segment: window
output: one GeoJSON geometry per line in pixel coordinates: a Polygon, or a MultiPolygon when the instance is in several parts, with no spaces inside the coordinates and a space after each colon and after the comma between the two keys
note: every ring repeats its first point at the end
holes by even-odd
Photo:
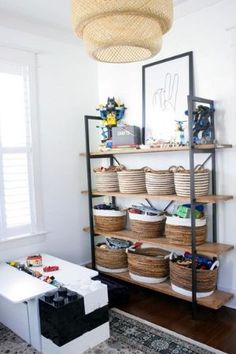
{"type": "Polygon", "coordinates": [[[40,224],[39,211],[37,208],[37,195],[36,186],[39,182],[35,180],[34,174],[36,158],[34,148],[37,142],[35,131],[36,126],[35,93],[35,59],[34,54],[5,48],[0,48],[0,236],[1,240],[23,235],[30,235],[39,231],[40,224]]]}

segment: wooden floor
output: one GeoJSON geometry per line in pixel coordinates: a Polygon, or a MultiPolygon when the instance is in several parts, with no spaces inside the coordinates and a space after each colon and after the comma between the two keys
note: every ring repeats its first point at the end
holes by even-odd
{"type": "Polygon", "coordinates": [[[134,286],[131,286],[129,291],[130,293],[130,300],[128,304],[117,306],[122,310],[146,320],[164,327],[191,338],[223,351],[229,354],[236,354],[236,310],[231,309],[224,307],[216,311],[201,307],[198,307],[197,317],[196,321],[192,319],[191,304],[181,300],[134,286]]]}

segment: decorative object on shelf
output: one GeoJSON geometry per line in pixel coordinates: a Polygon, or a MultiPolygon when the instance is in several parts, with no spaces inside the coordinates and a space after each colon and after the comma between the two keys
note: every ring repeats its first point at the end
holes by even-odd
{"type": "Polygon", "coordinates": [[[73,28],[77,36],[85,41],[89,55],[98,61],[114,63],[122,63],[139,61],[147,59],[155,55],[160,51],[162,43],[162,35],[166,33],[171,27],[173,20],[173,0],[167,0],[152,1],[142,0],[130,0],[132,1],[122,0],[118,1],[114,0],[107,1],[107,0],[96,1],[84,0],[72,0],[72,14],[73,28]]]}
{"type": "Polygon", "coordinates": [[[117,172],[118,176],[119,185],[119,189],[121,193],[144,193],[146,192],[145,179],[145,175],[144,168],[140,169],[128,169],[120,171],[117,172]]]}
{"type": "MultiPolygon", "coordinates": [[[[193,113],[193,143],[196,144],[209,144],[214,143],[214,132],[213,117],[215,110],[214,108],[206,106],[200,105],[199,105],[193,113]]],[[[188,115],[188,111],[185,111],[186,115],[188,115]]]]}
{"type": "Polygon", "coordinates": [[[101,231],[106,232],[119,231],[125,229],[126,223],[126,212],[125,210],[121,210],[117,207],[112,206],[112,205],[101,204],[99,205],[94,207],[93,210],[94,219],[96,228],[101,231]]]}
{"type": "Polygon", "coordinates": [[[136,207],[131,207],[128,212],[131,230],[136,233],[142,235],[142,239],[149,238],[153,238],[162,237],[164,232],[165,225],[165,221],[166,217],[162,214],[154,211],[148,212],[143,211],[136,207]]]}
{"type": "MultiPolygon", "coordinates": [[[[176,194],[179,196],[184,196],[189,197],[190,195],[191,188],[190,183],[190,170],[185,170],[185,168],[181,166],[180,166],[178,167],[177,167],[174,173],[174,179],[176,194]]],[[[206,169],[200,165],[197,165],[194,170],[195,195],[195,197],[204,196],[204,195],[208,195],[209,189],[210,170],[206,169]]]]}
{"type": "Polygon", "coordinates": [[[175,193],[174,178],[174,173],[175,166],[171,166],[168,170],[154,170],[150,168],[149,167],[145,168],[145,179],[146,187],[148,194],[159,195],[170,195],[175,193]]]}
{"type": "MultiPolygon", "coordinates": [[[[176,121],[181,121],[181,118],[186,110],[187,104],[187,95],[193,95],[193,52],[188,52],[176,56],[164,59],[160,61],[149,64],[143,66],[143,75],[142,79],[143,87],[143,131],[144,129],[143,144],[148,139],[152,139],[158,141],[163,141],[166,143],[175,143],[176,129],[176,121]]],[[[187,134],[185,134],[185,143],[187,142],[188,138],[187,134]]],[[[186,133],[188,130],[186,126],[186,133]]]]}
{"type": "MultiPolygon", "coordinates": [[[[183,256],[172,255],[170,263],[170,274],[171,286],[173,290],[185,296],[192,296],[192,255],[186,252],[183,256]]],[[[199,298],[206,297],[212,295],[216,287],[219,267],[219,262],[216,258],[212,259],[208,259],[207,257],[197,256],[195,262],[196,260],[197,284],[197,291],[196,295],[198,299],[199,298]]]]}
{"type": "Polygon", "coordinates": [[[101,243],[96,245],[95,250],[96,263],[96,267],[99,271],[103,271],[109,273],[120,273],[124,272],[128,270],[128,264],[126,251],[126,247],[115,248],[110,246],[109,242],[108,241],[105,243],[101,243]]]}
{"type": "MultiPolygon", "coordinates": [[[[179,245],[191,246],[192,242],[191,218],[182,218],[175,216],[166,216],[165,235],[169,243],[179,245]]],[[[204,243],[206,239],[207,232],[207,228],[206,217],[201,219],[195,219],[195,229],[196,245],[200,245],[204,243]]]]}
{"type": "Polygon", "coordinates": [[[112,146],[113,148],[126,147],[135,147],[139,146],[141,142],[140,133],[140,128],[136,126],[120,125],[121,126],[113,127],[112,130],[112,146]]]}
{"type": "Polygon", "coordinates": [[[156,248],[134,248],[130,247],[128,250],[128,262],[129,274],[132,279],[138,282],[145,283],[160,283],[164,281],[168,278],[169,274],[169,260],[170,252],[166,251],[156,248]]]}
{"type": "Polygon", "coordinates": [[[112,127],[116,126],[118,121],[120,121],[124,116],[126,108],[127,109],[124,104],[120,101],[115,99],[114,97],[112,98],[108,97],[106,105],[101,104],[95,109],[100,112],[100,116],[102,119],[102,124],[101,128],[102,132],[102,143],[106,142],[106,146],[111,148],[112,146],[112,127]]]}
{"type": "Polygon", "coordinates": [[[117,166],[112,165],[107,168],[103,167],[99,167],[94,169],[93,171],[95,172],[96,178],[96,190],[100,192],[112,192],[119,191],[119,187],[118,178],[117,172],[122,170],[126,168],[125,167],[121,165],[117,166]]]}
{"type": "Polygon", "coordinates": [[[184,122],[185,123],[187,122],[185,121],[176,120],[176,127],[175,132],[176,130],[176,136],[175,140],[178,146],[185,146],[187,142],[186,141],[184,122]]]}

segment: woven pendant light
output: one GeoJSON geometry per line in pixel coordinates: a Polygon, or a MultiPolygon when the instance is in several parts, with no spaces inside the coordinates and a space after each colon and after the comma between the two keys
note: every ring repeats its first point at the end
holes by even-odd
{"type": "Polygon", "coordinates": [[[133,62],[147,59],[155,55],[160,51],[162,43],[162,35],[168,31],[172,25],[173,15],[173,7],[172,0],[95,0],[72,0],[72,15],[74,31],[81,38],[85,41],[89,55],[95,59],[102,62],[118,63],[133,62]]]}

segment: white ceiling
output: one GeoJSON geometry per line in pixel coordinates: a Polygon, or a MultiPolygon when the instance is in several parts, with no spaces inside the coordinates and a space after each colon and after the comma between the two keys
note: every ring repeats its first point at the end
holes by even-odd
{"type": "MultiPolygon", "coordinates": [[[[0,0],[0,12],[5,13],[10,16],[11,15],[23,18],[26,20],[34,21],[37,23],[46,24],[52,26],[66,29],[71,31],[71,15],[70,10],[71,4],[71,0],[0,0]]],[[[174,4],[177,5],[188,0],[174,0],[174,4]]]]}
{"type": "MultiPolygon", "coordinates": [[[[78,39],[73,32],[71,22],[71,0],[0,0],[0,26],[3,26],[20,30],[53,38],[64,41],[78,44],[78,39]]],[[[223,0],[173,0],[175,8],[175,19],[187,15],[187,14],[205,7],[213,5],[223,0]]]]}
{"type": "Polygon", "coordinates": [[[45,24],[66,29],[71,29],[71,15],[70,11],[71,1],[69,0],[0,0],[0,12],[7,15],[11,15],[23,18],[30,21],[34,21],[38,24],[45,24]]]}

